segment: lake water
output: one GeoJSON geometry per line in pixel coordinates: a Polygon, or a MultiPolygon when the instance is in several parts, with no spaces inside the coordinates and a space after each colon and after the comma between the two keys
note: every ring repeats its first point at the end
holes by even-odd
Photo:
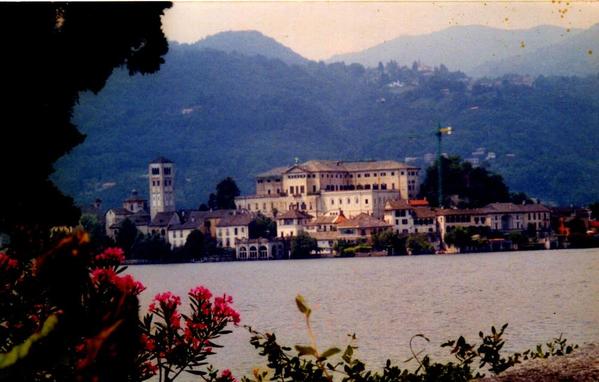
{"type": "MultiPolygon", "coordinates": [[[[524,350],[563,334],[568,340],[580,344],[599,341],[599,249],[492,253],[448,256],[425,256],[211,263],[131,266],[128,271],[148,287],[141,297],[142,307],[146,307],[156,293],[169,290],[184,297],[193,286],[203,284],[215,294],[226,293],[234,297],[234,306],[241,314],[242,324],[249,325],[261,331],[274,331],[282,344],[291,345],[309,342],[303,317],[297,310],[294,299],[297,294],[302,294],[313,308],[312,319],[319,349],[323,350],[332,345],[342,348],[348,343],[347,333],[356,333],[359,347],[357,355],[373,368],[381,367],[387,358],[400,363],[410,357],[409,342],[411,335],[423,333],[430,339],[431,343],[415,342],[416,350],[423,348],[430,354],[439,358],[446,357],[447,351],[438,347],[443,341],[463,335],[475,342],[479,329],[489,333],[491,325],[499,326],[508,322],[506,350],[524,350]]],[[[219,368],[230,368],[236,376],[251,374],[251,369],[266,364],[249,343],[250,334],[240,326],[219,341],[225,347],[210,361],[219,368]]]]}

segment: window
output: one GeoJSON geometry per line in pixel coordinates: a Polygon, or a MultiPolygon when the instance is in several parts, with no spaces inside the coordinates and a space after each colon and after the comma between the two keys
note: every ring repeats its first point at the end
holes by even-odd
{"type": "Polygon", "coordinates": [[[260,246],[259,249],[259,258],[262,259],[266,259],[267,257],[267,247],[265,246],[260,246]]]}
{"type": "Polygon", "coordinates": [[[334,205],[334,199],[331,199],[331,205],[334,205]]]}
{"type": "Polygon", "coordinates": [[[171,168],[169,167],[165,167],[163,170],[164,175],[170,175],[171,173],[171,168]]]}
{"type": "Polygon", "coordinates": [[[236,226],[234,229],[234,235],[237,236],[238,234],[238,229],[236,226]]]}
{"type": "Polygon", "coordinates": [[[364,173],[364,177],[370,177],[370,173],[366,173],[365,175],[364,173]]]}
{"type": "Polygon", "coordinates": [[[406,219],[402,219],[402,224],[406,225],[407,223],[408,225],[408,220],[406,219]]]}
{"type": "Polygon", "coordinates": [[[257,257],[257,248],[255,246],[251,246],[249,250],[249,258],[252,259],[256,259],[257,257]]]}
{"type": "Polygon", "coordinates": [[[303,194],[305,193],[305,189],[304,186],[300,186],[300,193],[303,194]]]}
{"type": "Polygon", "coordinates": [[[368,199],[365,199],[365,204],[368,204],[368,199]]]}
{"type": "Polygon", "coordinates": [[[243,260],[245,260],[247,257],[247,251],[246,247],[242,246],[239,250],[239,258],[243,260]]]}
{"type": "Polygon", "coordinates": [[[395,222],[396,225],[399,225],[399,219],[396,219],[395,222]]]}
{"type": "Polygon", "coordinates": [[[159,175],[160,173],[160,169],[158,168],[152,168],[151,171],[152,175],[159,175]]]}
{"type": "Polygon", "coordinates": [[[339,205],[342,205],[342,200],[340,197],[339,201],[339,205]]]}

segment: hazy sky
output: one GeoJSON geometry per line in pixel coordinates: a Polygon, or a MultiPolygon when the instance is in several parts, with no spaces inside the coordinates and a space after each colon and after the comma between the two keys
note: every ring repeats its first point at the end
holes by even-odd
{"type": "Polygon", "coordinates": [[[335,54],[357,51],[403,35],[417,35],[439,30],[455,25],[484,25],[508,29],[527,28],[544,24],[575,28],[586,28],[599,22],[599,2],[563,1],[475,1],[391,1],[384,2],[368,1],[336,1],[320,2],[304,1],[282,2],[232,1],[211,1],[175,2],[172,8],[165,13],[164,24],[165,31],[169,39],[181,42],[193,42],[206,36],[228,30],[257,30],[273,38],[309,59],[325,59],[335,54]]]}

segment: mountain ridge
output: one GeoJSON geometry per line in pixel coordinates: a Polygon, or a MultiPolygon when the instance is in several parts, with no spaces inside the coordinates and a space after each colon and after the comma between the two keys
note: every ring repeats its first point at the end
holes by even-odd
{"type": "MultiPolygon", "coordinates": [[[[460,70],[470,75],[481,76],[482,69],[476,70],[484,64],[500,60],[509,60],[515,56],[520,55],[523,48],[532,51],[555,44],[563,43],[575,36],[586,31],[594,29],[597,25],[586,30],[580,29],[567,29],[550,25],[542,25],[531,28],[510,30],[477,25],[454,26],[438,31],[422,35],[401,36],[358,52],[332,56],[326,62],[341,62],[350,63],[355,62],[366,66],[373,67],[379,63],[394,60],[404,65],[408,65],[415,61],[421,61],[425,64],[435,66],[443,64],[452,70],[460,70]]],[[[589,68],[582,67],[577,74],[584,75],[594,73],[593,67],[589,68]]],[[[539,74],[550,75],[559,73],[544,72],[539,74]]],[[[569,55],[565,60],[572,59],[569,55]]]]}

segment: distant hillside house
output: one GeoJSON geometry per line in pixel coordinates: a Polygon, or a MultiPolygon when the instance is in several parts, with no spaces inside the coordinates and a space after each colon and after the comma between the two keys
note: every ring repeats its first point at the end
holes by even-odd
{"type": "Polygon", "coordinates": [[[255,212],[260,212],[271,217],[280,212],[291,210],[299,210],[315,216],[336,215],[341,208],[349,219],[364,213],[380,218],[384,216],[384,204],[390,200],[415,198],[419,191],[419,168],[395,161],[365,161],[351,162],[324,160],[312,160],[307,162],[286,167],[275,168],[256,177],[256,195],[240,196],[235,199],[237,208],[255,212]]]}

